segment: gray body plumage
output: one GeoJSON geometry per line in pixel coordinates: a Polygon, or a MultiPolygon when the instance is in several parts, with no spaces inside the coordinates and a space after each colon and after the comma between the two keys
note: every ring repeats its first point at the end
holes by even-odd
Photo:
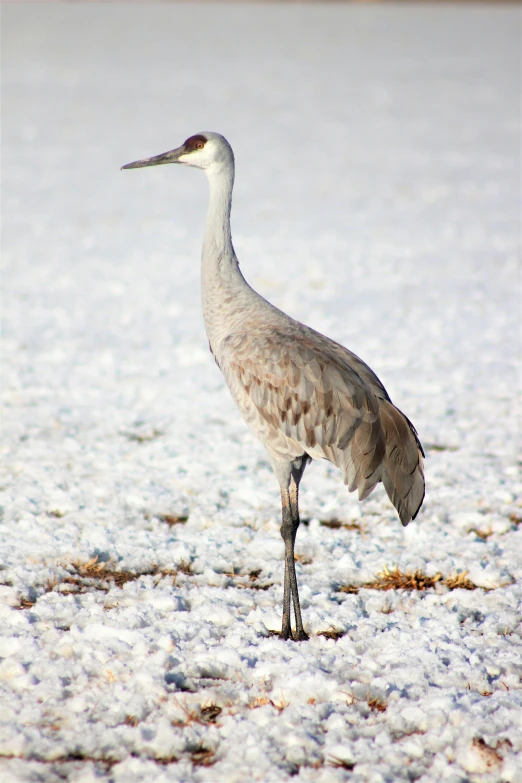
{"type": "Polygon", "coordinates": [[[403,524],[407,525],[418,513],[424,497],[423,452],[413,425],[393,404],[378,377],[360,358],[332,340],[289,317],[254,291],[242,276],[231,240],[230,214],[234,176],[234,158],[229,143],[219,134],[204,132],[188,139],[182,147],[162,155],[128,164],[129,168],[173,162],[196,166],[206,171],[210,186],[210,198],[202,254],[202,299],[205,324],[211,350],[243,418],[264,445],[280,484],[283,506],[282,534],[285,541],[285,588],[282,637],[288,638],[291,634],[289,614],[290,590],[292,595],[296,617],[296,639],[308,638],[302,626],[293,558],[293,547],[298,524],[298,485],[309,459],[326,459],[338,466],[350,491],[358,490],[359,499],[365,499],[381,481],[403,524]]]}

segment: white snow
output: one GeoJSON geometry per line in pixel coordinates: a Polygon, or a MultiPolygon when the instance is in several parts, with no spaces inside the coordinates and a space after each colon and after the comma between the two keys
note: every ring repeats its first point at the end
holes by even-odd
{"type": "Polygon", "coordinates": [[[513,5],[6,4],[2,7],[3,425],[2,430],[0,604],[0,777],[3,783],[119,781],[357,781],[368,783],[401,780],[510,782],[522,781],[522,485],[519,457],[520,281],[519,12],[513,5]],[[381,487],[360,506],[327,462],[309,466],[302,483],[302,525],[297,536],[298,575],[309,644],[285,643],[269,632],[280,628],[283,571],[278,488],[262,448],[242,423],[207,348],[200,311],[199,256],[208,187],[200,172],[169,167],[120,173],[121,164],[178,146],[188,135],[206,129],[224,132],[236,151],[237,173],[233,219],[235,244],[246,278],[274,303],[356,351],[377,371],[397,405],[414,421],[426,450],[427,497],[419,518],[403,531],[381,487]],[[378,591],[364,585],[394,567],[445,578],[465,573],[477,589],[450,589],[440,580],[431,589],[378,591]],[[103,578],[104,569],[138,575],[121,585],[103,578]],[[80,582],[77,569],[89,563],[101,578],[80,582]],[[335,628],[339,639],[317,635],[335,628]],[[338,592],[345,583],[360,592],[338,592]]]}

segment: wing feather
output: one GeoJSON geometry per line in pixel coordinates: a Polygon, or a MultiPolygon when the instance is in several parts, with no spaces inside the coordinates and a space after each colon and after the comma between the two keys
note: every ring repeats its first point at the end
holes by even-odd
{"type": "Polygon", "coordinates": [[[245,419],[270,452],[289,460],[305,454],[315,458],[326,458],[338,466],[350,491],[358,490],[359,498],[364,500],[381,480],[403,523],[407,524],[418,512],[424,496],[422,453],[415,430],[408,420],[392,403],[377,376],[356,356],[331,340],[298,324],[292,334],[276,330],[233,333],[223,339],[217,350],[219,363],[231,392],[245,419]]]}

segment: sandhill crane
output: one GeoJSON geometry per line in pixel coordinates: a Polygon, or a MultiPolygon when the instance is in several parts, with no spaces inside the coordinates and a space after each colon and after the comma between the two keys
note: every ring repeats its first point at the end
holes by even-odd
{"type": "Polygon", "coordinates": [[[294,561],[294,544],[299,523],[298,490],[305,468],[312,458],[329,460],[339,467],[350,492],[358,489],[359,500],[366,498],[381,480],[404,526],[416,517],[424,499],[423,451],[414,426],[402,412],[393,405],[379,378],[360,358],[337,343],[290,317],[267,301],[251,288],[242,275],[232,243],[230,217],[234,176],[234,154],[225,137],[213,132],[203,132],[190,137],[179,147],[156,156],[136,161],[121,167],[127,169],[174,163],[204,169],[209,181],[210,199],[203,242],[201,276],[204,319],[210,348],[245,421],[265,446],[281,490],[282,510],[281,534],[285,545],[285,571],[281,638],[305,641],[309,637],[303,628],[294,561]],[[296,627],[294,635],[291,626],[291,599],[294,607],[296,627]]]}

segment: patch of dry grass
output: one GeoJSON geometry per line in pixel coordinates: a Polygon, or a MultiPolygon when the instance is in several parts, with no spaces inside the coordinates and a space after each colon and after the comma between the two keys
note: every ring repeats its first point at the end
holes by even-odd
{"type": "Polygon", "coordinates": [[[190,758],[194,766],[210,767],[214,765],[217,760],[215,751],[202,744],[202,745],[190,753],[190,758]]]}
{"type": "Polygon", "coordinates": [[[473,533],[482,540],[486,541],[494,532],[490,526],[487,530],[481,530],[472,527],[467,530],[468,533],[473,533]]]}
{"type": "MultiPolygon", "coordinates": [[[[77,762],[92,762],[101,771],[108,773],[114,765],[119,763],[124,759],[118,759],[107,756],[94,756],[78,751],[49,759],[33,754],[30,759],[44,765],[55,766],[77,762]]],[[[211,767],[217,760],[216,751],[200,743],[185,755],[191,761],[194,766],[211,767]]],[[[161,766],[168,766],[179,762],[182,758],[176,755],[164,756],[143,755],[132,753],[134,757],[147,759],[161,766]]],[[[16,754],[0,754],[0,759],[11,759],[28,760],[27,756],[16,754]]],[[[65,769],[59,772],[60,777],[65,776],[65,769]]],[[[127,725],[136,725],[133,721],[127,725]]]]}
{"type": "Polygon", "coordinates": [[[171,527],[180,524],[185,524],[188,520],[188,516],[183,515],[167,514],[156,515],[160,521],[164,522],[171,527]]]}
{"type": "Polygon", "coordinates": [[[346,631],[331,626],[328,630],[321,631],[316,635],[324,637],[328,639],[338,640],[338,639],[343,637],[346,633],[346,631]]]}
{"type": "Polygon", "coordinates": [[[179,573],[190,576],[194,574],[193,568],[191,562],[187,562],[182,559],[177,567],[174,571],[168,569],[164,569],[161,573],[165,573],[165,575],[172,575],[176,576],[179,573]]]}
{"type": "Polygon", "coordinates": [[[466,577],[468,572],[464,572],[445,577],[440,572],[430,577],[419,570],[403,572],[396,566],[391,569],[385,567],[382,572],[379,572],[374,580],[357,586],[353,585],[344,585],[339,588],[339,592],[357,594],[362,588],[382,591],[393,590],[425,591],[439,584],[446,586],[449,590],[460,589],[472,590],[480,588],[466,577]]]}
{"type": "Polygon", "coordinates": [[[269,705],[276,709],[280,713],[289,706],[290,702],[286,700],[282,693],[280,701],[276,701],[268,696],[264,691],[261,696],[257,696],[250,700],[248,707],[250,709],[256,709],[264,706],[269,705]]]}
{"type": "MultiPolygon", "coordinates": [[[[369,691],[366,696],[366,702],[371,711],[375,712],[384,713],[387,709],[387,702],[380,699],[376,697],[371,697],[369,691]]],[[[362,700],[355,697],[353,693],[343,692],[348,697],[346,702],[349,707],[360,702],[362,700]]]]}
{"type": "Polygon", "coordinates": [[[102,582],[106,583],[111,581],[117,587],[121,587],[129,581],[133,581],[141,576],[149,574],[153,572],[153,568],[147,570],[139,574],[135,572],[127,571],[123,569],[116,570],[111,561],[99,562],[97,555],[86,562],[76,561],[72,561],[71,566],[75,569],[75,573],[61,581],[63,583],[78,584],[79,580],[86,580],[102,582]]]}
{"type": "Polygon", "coordinates": [[[479,589],[477,585],[476,585],[470,580],[467,577],[468,572],[466,571],[448,577],[444,580],[444,584],[451,590],[457,589],[461,589],[470,590],[479,589]]]}
{"type": "MultiPolygon", "coordinates": [[[[0,753],[0,759],[16,759],[34,762],[38,762],[39,764],[52,766],[78,762],[91,762],[95,764],[98,770],[109,771],[113,766],[122,760],[107,756],[94,756],[80,752],[73,752],[48,759],[37,754],[33,754],[29,757],[22,754],[6,754],[0,753]]],[[[65,771],[61,769],[59,775],[65,779],[65,771]]]]}
{"type": "Polygon", "coordinates": [[[251,589],[265,591],[272,587],[274,583],[268,582],[260,582],[259,578],[262,571],[261,569],[252,570],[246,573],[241,572],[239,569],[233,568],[226,574],[233,582],[225,586],[230,587],[234,587],[238,589],[251,589]]]}
{"type": "Polygon", "coordinates": [[[331,520],[320,520],[320,525],[331,529],[335,529],[356,530],[361,531],[361,526],[357,523],[343,522],[339,520],[333,519],[331,520]]]}
{"type": "Polygon", "coordinates": [[[339,769],[343,769],[348,771],[352,771],[356,765],[354,762],[334,756],[330,755],[328,758],[328,765],[335,768],[339,769]]]}
{"type": "MultiPolygon", "coordinates": [[[[175,569],[161,568],[153,564],[142,571],[133,571],[115,568],[113,561],[100,562],[97,556],[87,561],[72,561],[64,566],[69,573],[62,577],[55,576],[43,586],[43,593],[56,592],[62,595],[81,594],[92,591],[108,592],[115,587],[122,588],[126,583],[137,580],[144,576],[159,576],[156,584],[164,577],[173,577],[175,583],[178,574],[193,575],[192,565],[182,560],[175,569]]],[[[28,609],[34,606],[37,599],[23,597],[16,608],[21,609],[28,609]]]]}
{"type": "Polygon", "coordinates": [[[402,589],[423,591],[433,587],[444,579],[440,573],[430,577],[419,570],[412,572],[401,572],[397,566],[392,569],[384,568],[383,571],[377,574],[377,578],[372,582],[366,584],[365,587],[378,590],[402,589]]]}
{"type": "MultiPolygon", "coordinates": [[[[169,756],[160,757],[156,756],[150,756],[144,757],[163,766],[167,766],[173,764],[178,763],[180,759],[174,755],[169,756]]],[[[138,754],[132,754],[137,755],[138,754]]]]}
{"type": "Polygon", "coordinates": [[[19,603],[13,608],[15,608],[20,610],[29,609],[33,607],[37,599],[21,598],[19,603]]]}
{"type": "Polygon", "coordinates": [[[274,583],[255,583],[245,584],[240,583],[233,585],[239,589],[250,589],[262,591],[266,591],[272,587],[274,583]]]}
{"type": "Polygon", "coordinates": [[[475,738],[472,742],[473,746],[482,759],[488,771],[499,767],[503,761],[503,756],[498,752],[497,748],[494,748],[488,745],[483,738],[475,738]]]}
{"type": "Polygon", "coordinates": [[[344,585],[339,588],[339,592],[341,592],[349,594],[358,594],[360,589],[360,586],[350,585],[346,584],[348,585],[344,585]]]}
{"type": "Polygon", "coordinates": [[[378,699],[378,698],[374,697],[372,698],[368,693],[366,701],[371,711],[383,713],[387,710],[387,702],[378,699]]]}
{"type": "Polygon", "coordinates": [[[277,701],[273,700],[270,701],[270,703],[278,712],[282,712],[283,711],[289,706],[290,702],[286,699],[284,698],[283,694],[281,694],[281,698],[277,701]]]}

